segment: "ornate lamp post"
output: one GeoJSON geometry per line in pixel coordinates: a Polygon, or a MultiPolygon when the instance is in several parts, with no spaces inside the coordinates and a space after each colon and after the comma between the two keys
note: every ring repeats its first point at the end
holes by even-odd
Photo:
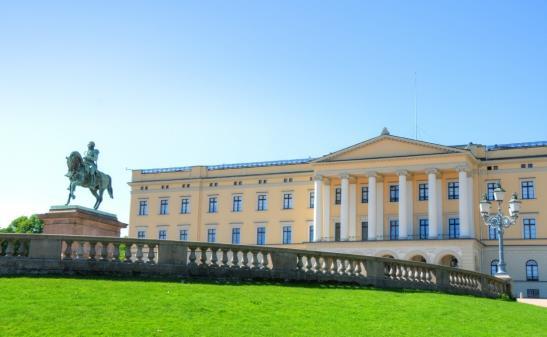
{"type": "Polygon", "coordinates": [[[521,205],[521,201],[519,201],[516,193],[513,194],[511,199],[509,202],[509,216],[503,215],[501,208],[505,194],[505,190],[499,185],[494,191],[494,198],[498,205],[497,213],[490,215],[491,207],[491,202],[487,200],[487,195],[485,194],[480,202],[480,211],[486,225],[494,228],[498,234],[499,246],[499,252],[498,269],[495,276],[500,278],[509,279],[510,278],[505,269],[503,235],[506,228],[508,228],[515,223],[520,211],[521,205]]]}

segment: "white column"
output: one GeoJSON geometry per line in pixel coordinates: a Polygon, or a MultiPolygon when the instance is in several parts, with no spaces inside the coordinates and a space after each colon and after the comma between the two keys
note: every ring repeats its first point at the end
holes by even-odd
{"type": "Polygon", "coordinates": [[[408,233],[407,229],[408,227],[408,202],[407,198],[408,194],[407,189],[407,176],[408,172],[404,170],[397,171],[399,178],[399,200],[398,204],[399,208],[398,212],[399,228],[399,239],[407,239],[408,233]]]}
{"type": "Polygon", "coordinates": [[[376,232],[377,220],[377,181],[376,177],[377,177],[375,173],[369,173],[368,176],[368,240],[376,240],[376,236],[377,230],[376,232]]]}
{"type": "Polygon", "coordinates": [[[444,219],[443,216],[443,185],[442,180],[439,176],[437,179],[437,206],[438,204],[437,210],[438,234],[440,238],[442,238],[444,225],[443,224],[444,219]]]}
{"type": "Polygon", "coordinates": [[[323,185],[322,176],[318,175],[314,177],[314,221],[313,225],[314,231],[314,236],[313,241],[320,241],[322,237],[323,219],[323,204],[322,195],[323,185]]]}
{"type": "Polygon", "coordinates": [[[468,183],[468,218],[470,229],[469,236],[471,237],[475,237],[475,228],[474,215],[473,208],[474,202],[473,198],[474,194],[473,185],[473,177],[471,172],[470,175],[467,179],[468,183]]]}
{"type": "Polygon", "coordinates": [[[407,230],[407,235],[409,238],[413,238],[414,231],[413,206],[413,183],[412,179],[407,179],[407,219],[408,223],[407,230]]]}
{"type": "Polygon", "coordinates": [[[349,186],[349,227],[348,236],[350,241],[355,241],[356,239],[356,195],[357,191],[355,183],[350,183],[349,186]]]}
{"type": "Polygon", "coordinates": [[[384,238],[384,200],[384,181],[380,181],[382,182],[377,182],[377,191],[376,189],[377,195],[377,199],[376,218],[377,222],[376,223],[376,237],[384,238]]]}
{"type": "Polygon", "coordinates": [[[323,235],[322,240],[326,241],[330,241],[330,209],[331,205],[330,192],[331,190],[330,181],[327,177],[324,182],[323,187],[323,229],[322,233],[323,235]]]}
{"type": "Polygon", "coordinates": [[[439,206],[437,203],[437,181],[438,169],[430,169],[425,172],[428,174],[428,213],[429,235],[429,239],[438,239],[438,212],[437,207],[439,206]]]}
{"type": "Polygon", "coordinates": [[[340,216],[340,220],[341,228],[340,233],[341,241],[348,241],[349,217],[349,174],[343,174],[340,176],[341,182],[341,195],[340,216]]]}
{"type": "Polygon", "coordinates": [[[469,212],[468,207],[469,205],[468,200],[469,196],[468,192],[467,169],[466,167],[458,167],[457,169],[459,173],[459,212],[460,234],[461,237],[469,237],[470,232],[469,229],[469,212]]]}

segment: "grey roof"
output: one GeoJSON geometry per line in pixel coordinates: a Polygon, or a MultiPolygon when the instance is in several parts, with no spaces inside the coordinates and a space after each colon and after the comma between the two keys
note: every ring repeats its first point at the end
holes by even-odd
{"type": "MultiPolygon", "coordinates": [[[[256,162],[240,163],[228,164],[212,165],[206,166],[208,171],[229,169],[250,168],[262,167],[279,166],[291,165],[300,164],[306,164],[310,162],[316,158],[307,158],[305,159],[296,159],[284,160],[268,161],[256,162]]],[[[192,167],[190,166],[186,166],[182,167],[160,168],[148,169],[144,169],[140,170],[142,174],[150,174],[165,173],[180,172],[191,171],[192,167]]]]}
{"type": "Polygon", "coordinates": [[[527,142],[515,143],[503,144],[487,145],[486,147],[488,151],[497,150],[507,149],[522,148],[540,147],[544,147],[547,146],[547,141],[537,141],[533,142],[527,142]]]}

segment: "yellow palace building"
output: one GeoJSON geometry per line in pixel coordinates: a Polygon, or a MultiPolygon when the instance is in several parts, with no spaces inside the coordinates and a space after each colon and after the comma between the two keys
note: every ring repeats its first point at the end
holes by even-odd
{"type": "MultiPolygon", "coordinates": [[[[447,146],[391,135],[385,128],[379,136],[318,158],[218,165],[132,170],[129,237],[155,239],[201,241],[241,244],[286,245],[290,247],[388,257],[448,265],[494,274],[497,268],[498,244],[496,232],[485,225],[479,212],[479,201],[484,194],[493,200],[493,191],[500,184],[510,193],[517,192],[522,201],[521,213],[515,224],[505,232],[507,272],[513,277],[515,294],[530,297],[547,297],[547,218],[545,211],[547,200],[547,141],[486,146],[471,143],[460,146],[447,146]]],[[[502,210],[508,210],[506,201],[502,210]]]]}

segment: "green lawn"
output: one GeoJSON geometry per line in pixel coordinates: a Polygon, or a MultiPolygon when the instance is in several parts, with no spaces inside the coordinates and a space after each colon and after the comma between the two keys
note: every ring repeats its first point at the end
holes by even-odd
{"type": "Polygon", "coordinates": [[[0,278],[0,336],[311,336],[547,336],[547,309],[508,301],[420,292],[398,292],[338,287],[315,287],[272,285],[223,285],[188,283],[48,278],[0,278]]]}

